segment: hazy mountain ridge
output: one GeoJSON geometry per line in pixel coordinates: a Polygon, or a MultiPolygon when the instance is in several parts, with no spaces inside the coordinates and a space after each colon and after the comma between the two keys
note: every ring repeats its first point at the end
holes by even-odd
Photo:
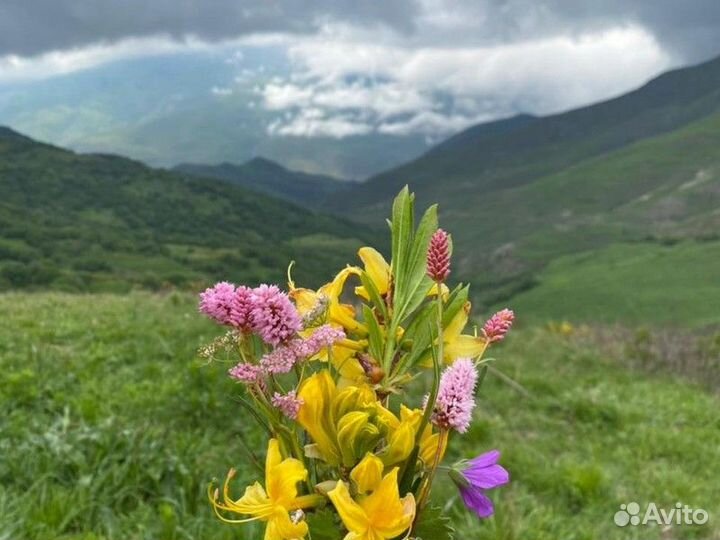
{"type": "Polygon", "coordinates": [[[308,207],[317,207],[330,195],[343,192],[351,188],[353,183],[329,176],[321,175],[314,175],[297,171],[292,171],[275,162],[261,157],[257,157],[239,165],[231,163],[222,163],[218,165],[208,165],[187,163],[176,166],[172,170],[179,173],[209,178],[215,178],[253,190],[264,193],[308,207]]]}
{"type": "Polygon", "coordinates": [[[227,64],[227,56],[207,53],[172,55],[124,60],[48,79],[0,86],[0,122],[34,138],[83,152],[109,152],[121,154],[155,166],[171,167],[179,163],[240,163],[258,156],[264,156],[291,169],[355,179],[361,179],[418,156],[430,147],[422,135],[391,135],[372,133],[341,138],[295,136],[270,133],[268,126],[283,113],[265,107],[260,89],[275,77],[287,73],[286,59],[277,51],[263,48],[246,51],[240,65],[227,64]]]}

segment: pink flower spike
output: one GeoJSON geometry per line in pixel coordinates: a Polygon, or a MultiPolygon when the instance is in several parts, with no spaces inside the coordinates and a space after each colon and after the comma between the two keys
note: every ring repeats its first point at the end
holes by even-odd
{"type": "Polygon", "coordinates": [[[494,314],[484,325],[483,328],[484,337],[491,343],[498,342],[504,339],[505,336],[512,326],[515,316],[513,311],[509,309],[504,309],[494,314]]]}
{"type": "Polygon", "coordinates": [[[235,294],[235,286],[228,282],[220,282],[200,293],[199,311],[220,324],[230,324],[232,306],[235,294]]]}
{"type": "Polygon", "coordinates": [[[445,369],[441,377],[437,398],[431,419],[434,424],[443,429],[454,429],[461,433],[465,433],[469,427],[475,405],[474,395],[478,377],[478,373],[472,360],[467,358],[458,358],[452,365],[445,369]]]}
{"type": "Polygon", "coordinates": [[[253,306],[252,299],[252,289],[246,286],[238,286],[235,292],[230,305],[229,322],[232,325],[244,331],[250,330],[251,326],[251,311],[253,306]]]}
{"type": "Polygon", "coordinates": [[[284,395],[275,392],[271,400],[272,405],[278,409],[287,417],[294,420],[296,419],[300,408],[303,405],[304,401],[296,396],[296,391],[293,390],[284,395]]]}
{"type": "Polygon", "coordinates": [[[287,373],[293,368],[298,358],[293,347],[284,345],[281,345],[263,356],[260,362],[262,369],[268,373],[276,374],[287,373]]]}
{"type": "Polygon", "coordinates": [[[427,275],[437,283],[442,283],[447,279],[450,273],[450,261],[449,234],[442,229],[438,229],[431,238],[427,255],[427,275]]]}
{"type": "Polygon", "coordinates": [[[281,292],[277,286],[263,284],[252,291],[252,307],[250,314],[252,328],[267,344],[276,345],[286,342],[296,334],[302,327],[301,319],[295,307],[285,293],[281,292]]]}
{"type": "Polygon", "coordinates": [[[246,384],[254,384],[262,382],[263,372],[259,365],[241,362],[229,370],[228,373],[230,377],[246,384]]]}
{"type": "Polygon", "coordinates": [[[342,329],[336,328],[328,324],[318,327],[307,339],[300,339],[292,340],[289,344],[295,352],[298,358],[309,358],[316,355],[323,349],[329,347],[342,340],[347,336],[342,329]]]}

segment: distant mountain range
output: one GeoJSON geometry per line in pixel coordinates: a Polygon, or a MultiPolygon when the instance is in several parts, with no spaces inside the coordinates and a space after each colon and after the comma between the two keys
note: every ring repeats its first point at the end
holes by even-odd
{"type": "Polygon", "coordinates": [[[217,165],[182,164],[172,168],[175,172],[208,178],[215,178],[250,189],[264,193],[308,207],[320,207],[327,197],[345,192],[351,188],[353,183],[322,175],[314,175],[290,170],[268,159],[257,157],[239,166],[228,162],[217,165]]]}
{"type": "Polygon", "coordinates": [[[383,241],[375,231],[228,183],[150,168],[138,162],[112,155],[82,155],[37,142],[6,128],[0,128],[0,290],[19,288],[52,288],[76,291],[125,291],[134,287],[159,288],[169,286],[196,289],[214,280],[227,279],[250,283],[265,281],[284,283],[289,260],[296,260],[295,275],[300,282],[316,285],[327,280],[352,257],[362,243],[383,241]]]}
{"type": "Polygon", "coordinates": [[[7,125],[34,138],[78,151],[117,153],[156,166],[171,166],[185,162],[202,163],[243,162],[262,155],[291,169],[352,179],[362,179],[420,155],[431,146],[422,135],[389,135],[374,133],[336,138],[273,135],[267,127],[286,112],[265,109],[259,89],[277,76],[287,75],[285,56],[266,48],[248,48],[238,65],[227,63],[232,51],[219,55],[205,52],[130,59],[43,80],[0,85],[0,125],[7,125]]]}
{"type": "MultiPolygon", "coordinates": [[[[458,250],[458,275],[475,280],[486,303],[493,303],[537,284],[537,274],[550,261],[560,256],[602,248],[616,242],[674,242],[684,239],[716,240],[720,232],[720,58],[700,65],[672,71],[621,97],[561,114],[544,117],[521,116],[470,128],[442,143],[415,160],[374,177],[329,200],[327,208],[352,205],[351,216],[358,221],[372,223],[388,215],[392,195],[407,182],[417,194],[420,205],[439,202],[442,222],[454,233],[458,250]]],[[[720,276],[720,261],[713,262],[720,276]]]]}
{"type": "Polygon", "coordinates": [[[666,73],[631,93],[594,105],[546,117],[523,115],[474,126],[433,147],[418,158],[359,183],[343,182],[328,176],[293,171],[268,159],[256,158],[239,165],[180,165],[173,171],[157,170],[118,156],[78,154],[36,142],[7,129],[0,130],[0,288],[48,286],[76,290],[123,290],[135,286],[187,285],[223,277],[245,281],[282,280],[286,261],[298,259],[297,276],[311,284],[329,277],[333,269],[354,259],[352,251],[367,240],[383,247],[386,237],[368,226],[382,227],[395,193],[407,182],[416,193],[419,207],[438,201],[442,226],[454,234],[454,279],[472,280],[476,303],[486,310],[508,303],[537,317],[676,322],[680,316],[699,324],[720,322],[720,312],[709,306],[720,306],[720,220],[720,58],[707,63],[666,73]]]}

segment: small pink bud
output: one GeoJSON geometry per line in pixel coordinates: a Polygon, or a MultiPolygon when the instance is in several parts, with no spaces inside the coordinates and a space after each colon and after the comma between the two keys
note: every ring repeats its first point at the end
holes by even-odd
{"type": "Polygon", "coordinates": [[[492,316],[483,326],[483,332],[485,337],[489,343],[499,342],[504,338],[512,326],[515,316],[513,311],[509,309],[503,309],[492,316]]]}
{"type": "Polygon", "coordinates": [[[449,234],[442,229],[438,229],[431,238],[428,250],[427,259],[427,275],[437,283],[442,283],[447,279],[450,273],[450,261],[449,238],[449,234]]]}

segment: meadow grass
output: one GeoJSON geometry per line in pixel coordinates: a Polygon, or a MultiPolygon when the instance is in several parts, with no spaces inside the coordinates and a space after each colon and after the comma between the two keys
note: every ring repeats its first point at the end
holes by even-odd
{"type": "Polygon", "coordinates": [[[720,323],[720,282],[718,278],[720,255],[720,242],[693,242],[689,241],[669,246],[645,243],[617,244],[598,250],[560,257],[549,264],[537,277],[537,285],[513,297],[512,304],[521,313],[530,314],[537,322],[567,319],[589,322],[620,322],[638,325],[649,324],[699,327],[720,323]]]}
{"type": "MultiPolygon", "coordinates": [[[[241,441],[263,454],[265,442],[233,398],[238,388],[224,376],[225,365],[203,365],[195,356],[197,347],[221,332],[197,314],[193,297],[182,295],[112,295],[14,294],[0,295],[0,405],[0,539],[126,540],[145,539],[261,539],[262,528],[255,525],[233,527],[217,522],[206,499],[206,484],[232,466],[239,468],[238,489],[255,479],[241,441]]],[[[720,438],[719,397],[684,379],[635,370],[576,341],[541,327],[519,329],[493,353],[497,367],[523,387],[520,391],[490,374],[482,388],[476,419],[469,433],[453,444],[450,459],[471,456],[495,447],[503,451],[502,463],[511,471],[512,483],[493,494],[498,511],[494,519],[481,522],[463,510],[448,479],[439,476],[435,496],[458,527],[457,539],[513,539],[718,538],[720,438]],[[710,512],[710,524],[699,527],[676,527],[664,532],[656,527],[618,529],[611,519],[621,503],[653,501],[668,509],[678,501],[710,512]]]]}

